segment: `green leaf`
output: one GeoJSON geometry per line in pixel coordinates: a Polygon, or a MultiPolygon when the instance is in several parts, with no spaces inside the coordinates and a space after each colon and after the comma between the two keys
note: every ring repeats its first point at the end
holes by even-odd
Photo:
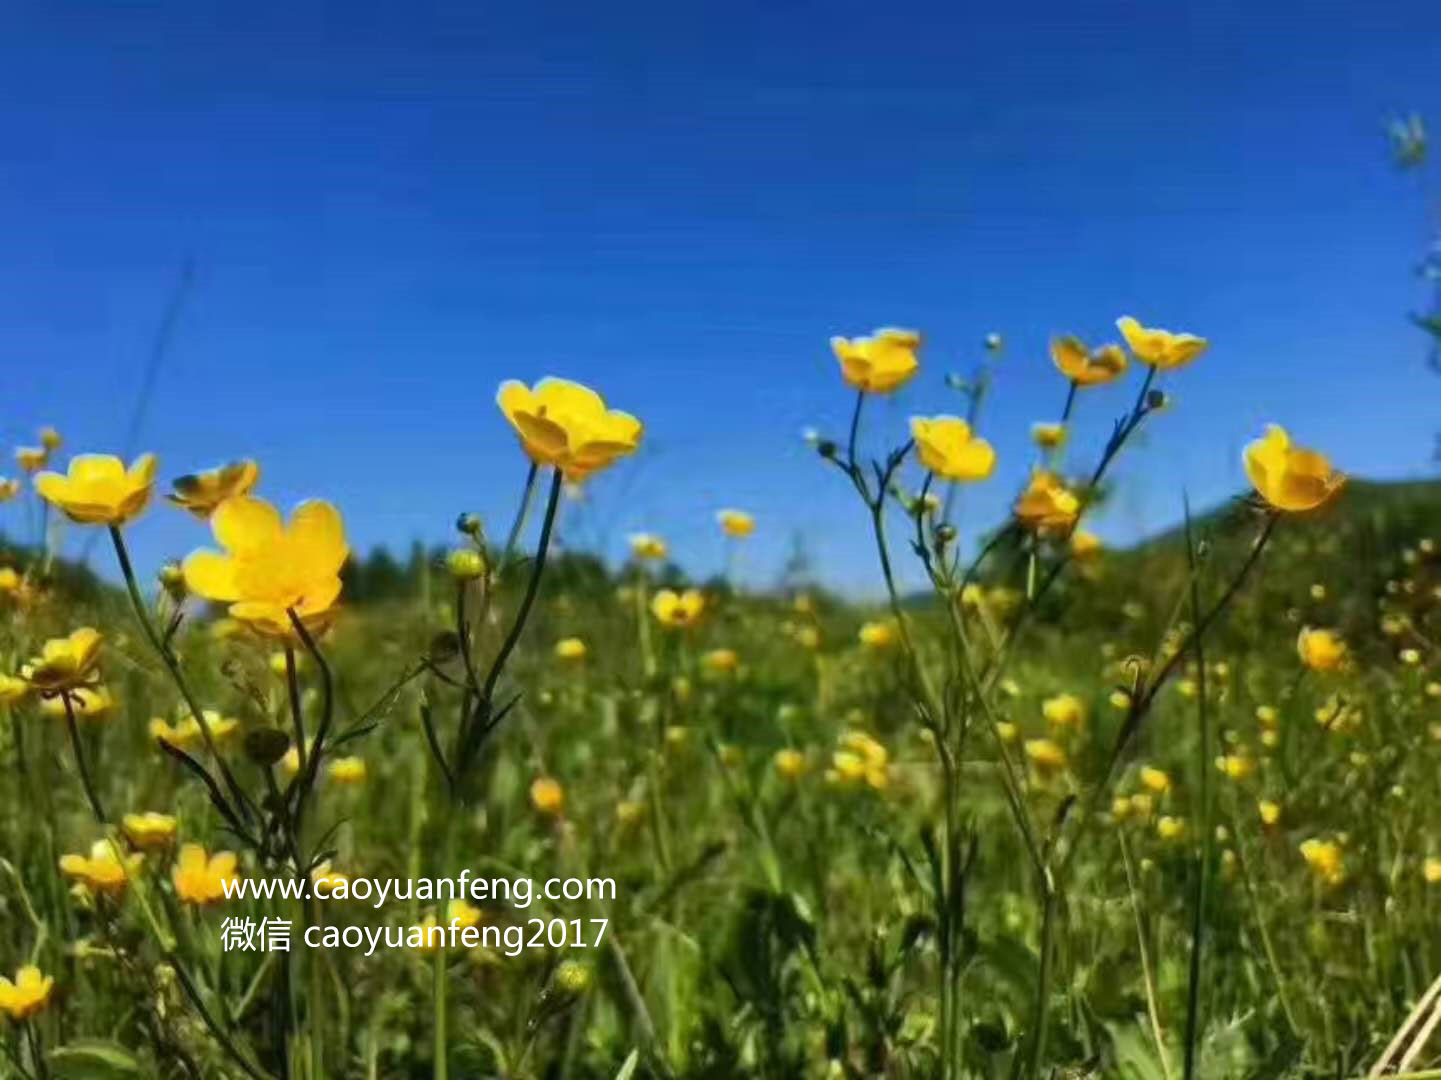
{"type": "Polygon", "coordinates": [[[120,1045],[102,1040],[79,1040],[51,1050],[46,1057],[56,1080],[119,1080],[143,1076],[141,1065],[134,1055],[120,1045]]]}
{"type": "Polygon", "coordinates": [[[615,1080],[630,1080],[634,1074],[638,1065],[639,1059],[639,1049],[633,1049],[624,1062],[615,1077],[615,1080]]]}

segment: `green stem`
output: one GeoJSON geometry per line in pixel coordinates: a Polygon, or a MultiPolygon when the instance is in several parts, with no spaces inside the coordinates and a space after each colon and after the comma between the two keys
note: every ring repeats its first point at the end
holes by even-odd
{"type": "Polygon", "coordinates": [[[108,821],[98,796],[86,760],[74,710],[73,701],[68,691],[61,691],[61,697],[65,710],[68,731],[83,788],[97,823],[104,825],[108,821]]]}

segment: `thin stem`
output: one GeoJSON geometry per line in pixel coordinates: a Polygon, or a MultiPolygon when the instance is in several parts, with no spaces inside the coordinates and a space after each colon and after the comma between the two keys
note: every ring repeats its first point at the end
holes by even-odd
{"type": "Polygon", "coordinates": [[[85,756],[74,710],[72,698],[68,691],[61,691],[60,695],[64,706],[69,736],[76,761],[79,775],[93,814],[98,824],[106,824],[107,818],[95,789],[85,756]]]}
{"type": "Polygon", "coordinates": [[[299,773],[304,774],[308,771],[308,755],[300,690],[297,674],[296,659],[293,645],[287,642],[284,649],[286,665],[286,678],[290,708],[295,735],[298,769],[299,773]]]}
{"type": "MultiPolygon", "coordinates": [[[[1196,1055],[1200,1023],[1200,994],[1203,971],[1204,938],[1206,918],[1205,913],[1214,847],[1214,834],[1211,826],[1212,808],[1210,753],[1210,724],[1207,707],[1206,671],[1202,633],[1195,634],[1192,652],[1197,666],[1199,741],[1199,787],[1201,842],[1200,863],[1194,890],[1191,928],[1192,945],[1189,963],[1183,1077],[1189,1080],[1195,1075],[1196,1055]]],[[[1192,617],[1199,624],[1202,617],[1195,547],[1192,535],[1190,508],[1187,502],[1185,520],[1185,536],[1190,574],[1190,593],[1192,617]]]]}
{"type": "Polygon", "coordinates": [[[498,567],[502,570],[506,567],[527,521],[533,502],[533,497],[540,465],[532,460],[528,470],[521,502],[508,534],[498,567]]]}
{"type": "Polygon", "coordinates": [[[864,391],[858,391],[856,397],[850,424],[847,446],[847,460],[853,472],[856,468],[856,458],[859,430],[862,411],[866,396],[864,391]]]}

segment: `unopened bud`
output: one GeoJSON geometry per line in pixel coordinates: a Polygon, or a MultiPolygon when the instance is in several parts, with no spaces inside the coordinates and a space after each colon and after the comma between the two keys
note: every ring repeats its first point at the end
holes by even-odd
{"type": "Polygon", "coordinates": [[[475,537],[480,534],[482,527],[481,519],[476,515],[468,512],[459,515],[456,522],[457,531],[464,535],[475,537]]]}
{"type": "Polygon", "coordinates": [[[284,731],[274,727],[263,726],[253,728],[246,732],[243,742],[245,751],[250,760],[264,768],[273,765],[282,759],[290,748],[291,742],[290,737],[284,731]]]}
{"type": "Polygon", "coordinates": [[[464,581],[479,578],[485,571],[485,561],[481,553],[472,548],[457,548],[449,553],[447,557],[447,568],[456,579],[464,581]]]}

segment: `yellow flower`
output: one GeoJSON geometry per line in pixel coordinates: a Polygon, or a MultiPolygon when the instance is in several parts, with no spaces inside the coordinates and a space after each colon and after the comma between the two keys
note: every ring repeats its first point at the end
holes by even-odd
{"type": "Polygon", "coordinates": [[[1171,816],[1162,816],[1156,823],[1157,836],[1166,841],[1173,841],[1181,839],[1186,834],[1186,823],[1183,819],[1171,816]]]}
{"type": "Polygon", "coordinates": [[[897,625],[894,620],[882,620],[880,621],[868,621],[861,626],[858,633],[858,638],[861,644],[869,649],[878,650],[887,649],[894,645],[898,637],[897,625]]]}
{"type": "Polygon", "coordinates": [[[513,379],[501,384],[496,400],[504,416],[518,432],[524,452],[537,464],[559,468],[569,482],[578,482],[636,450],[644,433],[641,423],[631,414],[609,409],[600,395],[581,384],[558,378],[543,378],[532,389],[513,379]]]}
{"type": "Polygon", "coordinates": [[[1277,424],[1268,425],[1265,436],[1249,444],[1242,455],[1246,473],[1258,494],[1274,509],[1287,512],[1301,512],[1314,509],[1329,501],[1344,485],[1347,477],[1335,469],[1323,454],[1293,445],[1287,432],[1277,424]]]}
{"type": "Polygon", "coordinates": [[[0,674],[0,705],[6,706],[15,704],[24,699],[30,692],[31,688],[29,683],[21,677],[4,674],[0,674]]]}
{"type": "Polygon", "coordinates": [[[564,790],[557,780],[547,777],[539,777],[533,781],[530,787],[530,799],[535,809],[544,814],[555,816],[562,812],[564,805],[564,790]]]}
{"type": "Polygon", "coordinates": [[[1279,720],[1279,711],[1273,706],[1264,704],[1257,706],[1255,712],[1256,718],[1261,725],[1267,727],[1275,727],[1279,720]]]}
{"type": "Polygon", "coordinates": [[[19,495],[21,489],[21,485],[19,480],[11,478],[0,478],[0,503],[9,502],[19,495]]]}
{"type": "Polygon", "coordinates": [[[670,589],[660,589],[653,597],[650,605],[652,613],[663,626],[674,628],[682,628],[694,626],[699,620],[704,610],[705,600],[703,593],[696,589],[688,589],[680,593],[670,589]]]}
{"type": "Polygon", "coordinates": [[[183,565],[186,583],[192,592],[211,600],[229,603],[229,615],[261,633],[276,637],[295,637],[287,611],[292,609],[308,628],[321,629],[331,617],[341,590],[340,570],[349,553],[340,514],[328,501],[304,501],[294,509],[289,524],[284,524],[277,510],[268,502],[252,496],[241,496],[224,501],[211,517],[212,531],[226,553],[200,549],[187,556],[183,565]]]}
{"type": "Polygon", "coordinates": [[[701,658],[702,665],[709,671],[716,674],[725,674],[734,672],[739,664],[739,656],[734,650],[727,648],[718,648],[706,652],[701,658]]]}
{"type": "Polygon", "coordinates": [[[889,393],[910,380],[917,373],[919,365],[917,352],[921,344],[921,335],[915,331],[883,327],[868,338],[847,339],[842,337],[832,337],[831,346],[840,364],[843,378],[849,385],[862,392],[878,394],[889,393]]]}
{"type": "Polygon", "coordinates": [[[1014,742],[1017,738],[1019,734],[1019,730],[1016,724],[1012,722],[1003,720],[999,720],[995,722],[995,730],[998,737],[1002,742],[1009,743],[1014,742]]]}
{"type": "Polygon", "coordinates": [[[1270,800],[1258,800],[1257,807],[1259,816],[1263,825],[1267,827],[1275,826],[1279,822],[1281,815],[1281,808],[1280,804],[1270,800]]]}
{"type": "Polygon", "coordinates": [[[153,484],[156,462],[154,454],[145,454],[136,459],[127,470],[118,456],[83,454],[71,459],[67,475],[44,471],[35,477],[35,489],[40,496],[60,509],[73,521],[83,524],[122,525],[139,515],[147,505],[153,484]]]}
{"type": "Polygon", "coordinates": [[[1046,450],[1052,450],[1064,445],[1068,436],[1068,431],[1066,425],[1061,423],[1047,423],[1040,422],[1032,424],[1031,431],[1032,441],[1040,448],[1046,450]]]}
{"type": "Polygon", "coordinates": [[[628,538],[632,554],[636,559],[643,560],[658,561],[668,557],[668,546],[662,538],[653,534],[645,533],[635,533],[628,538]]]}
{"type": "Polygon", "coordinates": [[[1042,714],[1049,724],[1058,728],[1081,728],[1085,720],[1085,708],[1080,699],[1070,693],[1063,693],[1047,699],[1042,704],[1042,714]]]}
{"type": "Polygon", "coordinates": [[[557,658],[566,661],[579,661],[586,658],[588,651],[586,643],[580,637],[568,637],[558,641],[553,649],[557,658]]]}
{"type": "Polygon", "coordinates": [[[1125,352],[1117,344],[1106,344],[1094,350],[1089,349],[1083,342],[1071,336],[1052,339],[1050,346],[1051,356],[1056,367],[1065,377],[1082,387],[1108,383],[1120,377],[1126,370],[1128,362],[1125,352]]]}
{"type": "Polygon", "coordinates": [[[1131,813],[1131,802],[1129,798],[1124,796],[1115,796],[1112,801],[1110,812],[1113,819],[1118,822],[1123,822],[1127,820],[1131,813]]]}
{"type": "Polygon", "coordinates": [[[84,686],[43,697],[40,703],[41,714],[56,719],[67,719],[66,702],[68,698],[70,710],[78,720],[97,721],[106,718],[116,705],[107,688],[99,686],[84,686]]]}
{"type": "Polygon", "coordinates": [[[755,524],[753,516],[747,512],[741,510],[727,508],[717,512],[716,519],[725,535],[734,538],[744,538],[749,536],[754,532],[755,524]]]}
{"type": "Polygon", "coordinates": [[[39,434],[42,446],[50,454],[61,448],[62,440],[60,433],[52,426],[45,426],[40,429],[39,434]]]}
{"type": "Polygon", "coordinates": [[[173,816],[151,811],[140,814],[130,813],[125,814],[122,819],[122,829],[126,837],[133,846],[142,850],[150,851],[168,848],[174,841],[177,830],[177,820],[173,816]]]}
{"type": "Polygon", "coordinates": [[[794,635],[796,642],[805,649],[815,650],[821,645],[820,633],[817,627],[807,624],[797,628],[794,635]]]}
{"type": "Polygon", "coordinates": [[[615,809],[616,823],[622,827],[629,827],[639,822],[644,818],[646,811],[646,804],[639,800],[624,799],[617,803],[615,809]]]}
{"type": "Polygon", "coordinates": [[[1323,672],[1336,671],[1344,665],[1347,657],[1347,648],[1345,642],[1336,632],[1326,629],[1314,629],[1306,627],[1300,631],[1297,641],[1297,651],[1303,665],[1312,670],[1323,672]]]}
{"type": "Polygon", "coordinates": [[[343,756],[330,761],[328,768],[329,779],[337,783],[349,785],[357,785],[363,783],[367,778],[367,767],[363,758],[356,756],[343,756]]]}
{"type": "Polygon", "coordinates": [[[1047,738],[1033,738],[1025,741],[1024,746],[1025,753],[1037,770],[1043,774],[1055,772],[1065,768],[1068,760],[1064,749],[1056,742],[1047,738]]]}
{"type": "Polygon", "coordinates": [[[198,844],[188,843],[181,846],[172,875],[172,879],[177,897],[183,902],[204,906],[214,904],[226,898],[225,883],[238,881],[236,855],[228,851],[220,851],[211,856],[198,844]]]}
{"type": "MultiPolygon", "coordinates": [[[[151,737],[179,749],[188,750],[204,744],[204,737],[200,725],[194,716],[186,713],[172,725],[160,717],[152,718],[148,730],[151,737]]],[[[201,711],[213,738],[218,741],[230,736],[237,729],[238,721],[223,716],[217,711],[207,709],[201,711]]]]}
{"type": "Polygon", "coordinates": [[[53,987],[53,976],[42,976],[39,968],[28,964],[18,969],[13,983],[6,977],[0,977],[0,1009],[16,1022],[26,1020],[43,1010],[49,1001],[53,987]]]}
{"type": "Polygon", "coordinates": [[[50,453],[43,447],[22,446],[16,448],[15,457],[18,464],[26,473],[33,473],[42,468],[48,463],[50,453]]]}
{"type": "Polygon", "coordinates": [[[787,779],[794,780],[804,774],[808,766],[807,760],[804,753],[793,748],[785,748],[776,752],[773,759],[774,766],[778,774],[787,779]]]}
{"type": "Polygon", "coordinates": [[[1241,780],[1250,775],[1254,770],[1254,764],[1251,759],[1239,754],[1229,754],[1220,756],[1215,759],[1216,768],[1232,780],[1241,780]]]}
{"type": "Polygon", "coordinates": [[[1345,879],[1343,851],[1337,842],[1310,838],[1299,845],[1299,850],[1303,858],[1316,876],[1326,885],[1335,886],[1345,879]]]}
{"type": "Polygon", "coordinates": [[[1148,820],[1154,812],[1155,806],[1155,799],[1151,794],[1142,792],[1132,795],[1130,801],[1133,814],[1138,818],[1148,820]]]}
{"type": "Polygon", "coordinates": [[[1014,515],[1026,527],[1035,530],[1064,530],[1073,526],[1080,512],[1080,502],[1077,496],[1067,488],[1055,474],[1045,470],[1036,470],[1032,475],[1029,485],[1014,504],[1014,515]]]}
{"type": "MultiPolygon", "coordinates": [[[[279,765],[286,775],[292,777],[298,773],[300,768],[300,759],[298,749],[292,744],[279,761],[279,765]]],[[[308,736],[305,740],[305,746],[307,753],[307,767],[314,740],[308,736]]]]}
{"type": "Polygon", "coordinates": [[[945,479],[957,482],[971,482],[984,480],[992,474],[996,460],[995,451],[987,441],[974,435],[969,424],[964,420],[951,416],[911,417],[910,426],[919,459],[923,466],[945,479]]]}
{"type": "Polygon", "coordinates": [[[1091,532],[1078,529],[1072,534],[1070,543],[1072,554],[1077,560],[1086,561],[1092,559],[1101,553],[1103,546],[1101,540],[1091,532]]]}
{"type": "Polygon", "coordinates": [[[65,854],[59,858],[59,869],[68,877],[83,883],[96,893],[114,895],[123,892],[131,876],[137,872],[143,860],[138,854],[122,858],[114,843],[106,838],[93,843],[88,857],[81,854],[65,854]]]}
{"type": "Polygon", "coordinates": [[[28,664],[22,667],[21,674],[37,691],[47,695],[77,688],[90,681],[98,664],[102,635],[92,627],[80,627],[66,637],[46,640],[39,657],[32,658],[28,664]]]}
{"type": "Polygon", "coordinates": [[[1424,879],[1428,884],[1435,884],[1441,881],[1441,858],[1433,857],[1429,857],[1424,860],[1422,871],[1424,879]]]}
{"type": "Polygon", "coordinates": [[[174,492],[166,496],[172,503],[185,509],[200,519],[207,519],[225,499],[248,494],[256,484],[259,474],[258,464],[252,460],[242,460],[198,473],[181,476],[173,481],[174,492]]]}
{"type": "Polygon", "coordinates": [[[331,862],[327,859],[318,864],[311,872],[311,879],[313,883],[318,884],[324,882],[326,887],[324,891],[332,896],[340,886],[348,884],[350,878],[345,874],[337,871],[332,868],[331,862]]]}
{"type": "Polygon", "coordinates": [[[1157,794],[1163,794],[1170,790],[1171,780],[1167,772],[1152,766],[1144,766],[1140,769],[1139,777],[1142,784],[1149,789],[1157,794]]]}
{"type": "Polygon", "coordinates": [[[1165,329],[1144,327],[1132,316],[1124,316],[1117,320],[1117,325],[1131,350],[1140,361],[1161,370],[1171,370],[1188,364],[1208,348],[1209,343],[1206,339],[1185,333],[1174,333],[1165,329]]]}

